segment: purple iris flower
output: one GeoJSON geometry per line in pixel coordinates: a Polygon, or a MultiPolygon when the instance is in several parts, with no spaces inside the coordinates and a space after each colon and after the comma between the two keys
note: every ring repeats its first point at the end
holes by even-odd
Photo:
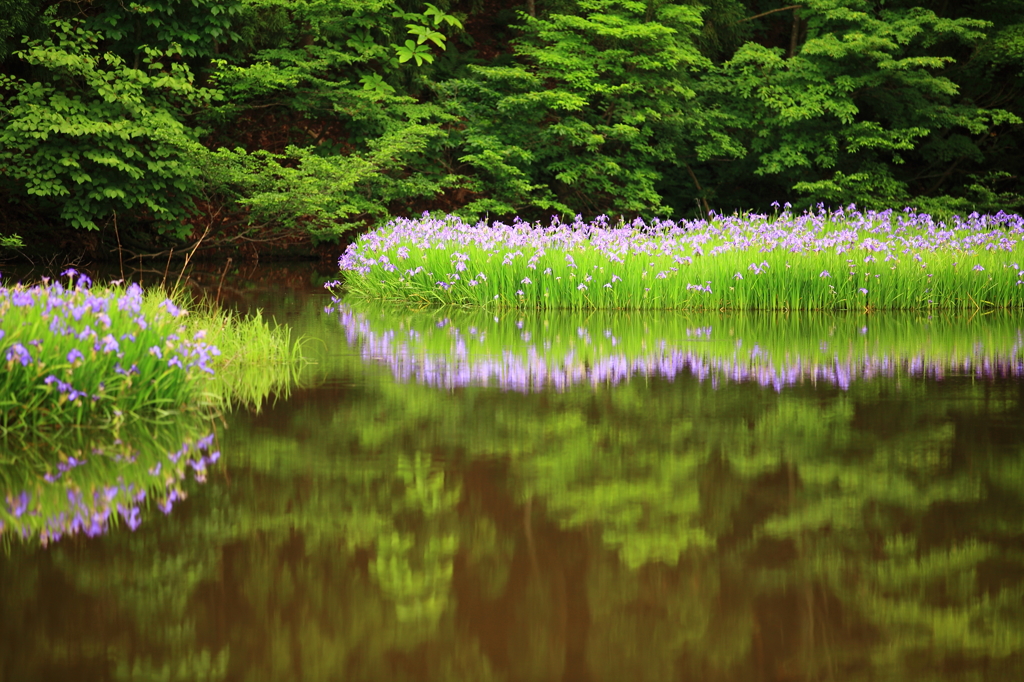
{"type": "Polygon", "coordinates": [[[33,305],[34,300],[30,292],[21,290],[16,290],[11,295],[10,301],[17,307],[29,307],[33,305]]]}
{"type": "Polygon", "coordinates": [[[112,334],[108,334],[101,339],[103,352],[108,353],[115,352],[115,353],[119,351],[119,346],[118,342],[112,334]]]}
{"type": "Polygon", "coordinates": [[[22,366],[27,366],[33,362],[32,356],[26,348],[19,342],[16,343],[7,350],[6,359],[9,362],[16,360],[21,363],[22,366]]]}
{"type": "Polygon", "coordinates": [[[184,314],[186,312],[182,309],[177,307],[170,299],[166,299],[160,306],[164,308],[174,317],[178,317],[184,314]]]}

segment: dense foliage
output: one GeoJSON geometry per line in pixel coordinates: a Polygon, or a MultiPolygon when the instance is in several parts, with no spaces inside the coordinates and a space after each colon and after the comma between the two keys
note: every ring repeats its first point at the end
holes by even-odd
{"type": "Polygon", "coordinates": [[[1020,177],[1024,78],[1024,0],[983,0],[940,4],[901,0],[810,0],[797,4],[772,0],[537,0],[510,7],[478,0],[301,0],[148,0],[139,3],[3,0],[0,37],[0,198],[9,204],[4,236],[16,231],[30,243],[47,224],[99,230],[104,243],[141,251],[185,241],[258,250],[341,240],[346,231],[372,225],[389,215],[440,209],[470,217],[548,219],[552,214],[679,218],[765,208],[773,201],[886,208],[913,205],[935,213],[1014,210],[1024,206],[1020,177]]]}

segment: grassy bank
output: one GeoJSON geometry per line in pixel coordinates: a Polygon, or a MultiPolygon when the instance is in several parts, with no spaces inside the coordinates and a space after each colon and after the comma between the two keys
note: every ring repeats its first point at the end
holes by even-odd
{"type": "Polygon", "coordinates": [[[0,362],[6,367],[0,379],[0,435],[47,433],[71,427],[98,426],[115,429],[128,420],[161,423],[184,411],[202,411],[215,406],[202,375],[215,375],[213,364],[220,351],[199,331],[190,333],[182,319],[186,313],[174,301],[157,292],[146,293],[137,285],[92,288],[88,278],[68,270],[68,282],[46,282],[32,286],[0,287],[0,362]]]}
{"type": "Polygon", "coordinates": [[[0,361],[6,369],[0,380],[0,436],[18,432],[43,433],[72,426],[114,428],[128,420],[163,422],[181,412],[209,412],[233,403],[257,407],[268,395],[288,390],[300,362],[301,350],[285,327],[272,327],[258,314],[243,318],[211,305],[197,304],[186,312],[184,302],[159,290],[144,291],[137,285],[92,287],[88,278],[68,270],[66,282],[46,282],[32,286],[0,286],[0,361]]]}
{"type": "Polygon", "coordinates": [[[434,304],[497,307],[594,309],[879,310],[1014,308],[1024,307],[1024,219],[1016,215],[972,216],[941,221],[910,211],[860,212],[851,207],[845,210],[773,215],[719,216],[696,222],[613,223],[602,217],[591,223],[532,225],[520,222],[469,225],[454,217],[395,220],[353,243],[339,261],[342,279],[328,288],[368,298],[434,304]]]}

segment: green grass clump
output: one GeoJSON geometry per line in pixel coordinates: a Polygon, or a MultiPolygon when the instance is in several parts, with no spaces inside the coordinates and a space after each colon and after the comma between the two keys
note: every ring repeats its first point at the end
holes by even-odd
{"type": "Polygon", "coordinates": [[[298,385],[306,361],[303,351],[304,343],[301,339],[293,340],[290,327],[272,324],[264,319],[261,311],[243,316],[211,304],[199,302],[191,310],[184,323],[191,334],[202,334],[205,340],[218,348],[220,353],[214,362],[215,373],[207,377],[209,391],[226,405],[235,404],[258,410],[269,397],[287,397],[292,386],[298,385]]]}
{"type": "Polygon", "coordinates": [[[817,213],[720,217],[691,223],[633,221],[612,226],[602,217],[591,223],[532,225],[523,222],[468,225],[453,217],[396,220],[358,239],[339,260],[343,280],[329,287],[367,298],[429,304],[527,308],[749,310],[884,310],[1024,308],[1024,218],[1014,215],[955,217],[944,223],[912,212],[821,211],[817,213]]]}
{"type": "Polygon", "coordinates": [[[199,334],[189,335],[181,319],[185,312],[169,298],[157,292],[144,293],[139,285],[93,287],[84,275],[66,288],[56,281],[30,286],[0,287],[0,362],[5,370],[0,377],[0,438],[45,433],[73,427],[104,427],[115,430],[127,420],[141,420],[155,424],[168,422],[182,412],[207,411],[215,407],[202,376],[215,374],[211,364],[219,351],[199,334]]]}
{"type": "Polygon", "coordinates": [[[270,393],[286,391],[296,373],[302,349],[291,341],[287,327],[272,328],[259,314],[244,318],[207,305],[196,305],[191,313],[160,290],[144,292],[138,285],[92,287],[87,277],[72,278],[67,288],[55,281],[32,286],[0,287],[0,362],[5,370],[0,377],[0,438],[16,437],[29,440],[70,427],[116,429],[128,420],[164,424],[185,413],[213,414],[233,403],[257,407],[270,393]]]}

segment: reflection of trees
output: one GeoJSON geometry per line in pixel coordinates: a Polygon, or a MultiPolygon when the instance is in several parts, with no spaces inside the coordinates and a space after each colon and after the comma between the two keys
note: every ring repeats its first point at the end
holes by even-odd
{"type": "Polygon", "coordinates": [[[68,615],[65,628],[31,617],[22,631],[5,623],[0,650],[9,670],[28,670],[26,656],[50,661],[71,642],[90,642],[96,655],[116,631],[117,653],[158,670],[168,661],[205,660],[217,679],[610,680],[960,679],[1002,679],[1024,664],[1020,539],[1024,536],[1024,427],[1019,386],[959,379],[856,382],[846,391],[795,387],[780,394],[744,383],[713,388],[686,377],[529,395],[468,387],[452,393],[391,382],[386,370],[335,357],[336,380],[258,415],[237,415],[221,442],[226,464],[215,480],[150,534],[116,534],[94,545],[57,547],[41,561],[17,553],[0,565],[0,612],[21,614],[55,584],[68,615]],[[112,574],[125,589],[110,589],[112,574]]]}
{"type": "MultiPolygon", "coordinates": [[[[757,462],[766,473],[752,479],[752,493],[774,497],[766,515],[750,525],[750,557],[761,565],[761,604],[769,594],[788,595],[794,621],[785,628],[799,635],[799,646],[777,659],[783,669],[853,680],[886,674],[898,680],[924,674],[940,677],[953,671],[1020,665],[1022,621],[1018,586],[998,590],[981,575],[992,562],[1019,574],[1020,558],[984,540],[989,531],[986,516],[1008,500],[993,487],[1003,477],[992,464],[1017,460],[1021,452],[1020,428],[997,444],[965,441],[962,435],[987,422],[990,437],[998,424],[1021,418],[1013,385],[962,385],[952,384],[908,385],[899,393],[872,385],[856,386],[845,401],[848,419],[819,419],[829,428],[808,429],[815,422],[793,411],[800,401],[764,420],[759,450],[731,460],[747,467],[757,462]],[[947,513],[959,519],[959,531],[936,518],[947,513]],[[802,433],[803,446],[795,448],[792,433],[802,433]],[[865,415],[883,405],[884,414],[865,415]]],[[[1019,541],[1019,527],[1011,533],[1019,541]]]]}
{"type": "MultiPolygon", "coordinates": [[[[296,411],[293,422],[302,433],[317,433],[317,449],[365,459],[410,450],[433,453],[436,460],[507,461],[508,491],[519,508],[473,511],[470,519],[489,518],[515,546],[504,590],[494,601],[512,622],[494,633],[497,639],[528,655],[502,655],[483,644],[514,680],[553,677],[571,661],[587,664],[595,679],[616,679],[616,671],[647,679],[664,679],[665,670],[687,671],[708,680],[759,673],[766,676],[848,674],[868,664],[897,672],[904,666],[941,668],[943,659],[973,657],[981,649],[1001,657],[984,630],[971,625],[989,617],[993,630],[1011,632],[1021,613],[1012,607],[1014,592],[1002,592],[1001,605],[977,614],[979,586],[952,595],[940,620],[926,598],[946,572],[968,575],[993,557],[975,553],[964,567],[961,552],[944,550],[925,574],[886,549],[902,537],[925,538],[929,518],[945,507],[971,515],[986,507],[986,463],[968,462],[956,433],[983,418],[998,422],[1020,412],[1015,402],[991,397],[999,387],[908,384],[896,393],[875,385],[856,386],[848,393],[790,392],[780,395],[747,386],[720,388],[684,381],[523,397],[467,388],[453,400],[426,388],[380,383],[372,394],[355,397],[330,418],[339,428],[315,431],[324,416],[296,411]],[[568,626],[570,603],[587,615],[587,639],[576,643],[568,626]],[[910,591],[895,589],[880,572],[887,565],[917,587],[910,591]],[[886,405],[884,421],[864,413],[880,402],[886,405]],[[941,635],[945,623],[958,620],[967,629],[941,635]],[[916,619],[905,618],[908,606],[918,609],[916,619]],[[875,660],[884,648],[894,661],[875,660]],[[940,643],[922,652],[921,641],[940,643]],[[989,393],[988,403],[971,399],[989,393]]],[[[1013,452],[998,444],[989,457],[1005,462],[1013,452]]],[[[481,618],[478,611],[462,614],[467,623],[481,618]]]]}

